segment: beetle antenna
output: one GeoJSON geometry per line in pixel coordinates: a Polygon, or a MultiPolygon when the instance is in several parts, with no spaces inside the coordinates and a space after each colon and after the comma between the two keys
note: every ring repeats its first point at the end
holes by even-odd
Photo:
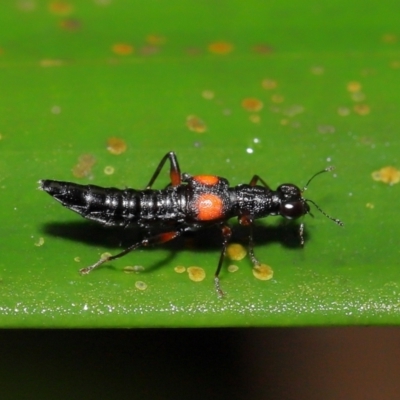
{"type": "Polygon", "coordinates": [[[308,181],[304,187],[302,191],[302,192],[306,191],[310,183],[314,178],[320,174],[327,172],[329,172],[335,169],[335,167],[333,166],[329,166],[325,168],[325,169],[318,172],[313,175],[308,181]]]}
{"type": "MultiPolygon", "coordinates": [[[[321,209],[314,201],[307,199],[304,200],[307,202],[309,202],[313,204],[317,209],[318,210],[326,217],[334,222],[340,226],[344,226],[344,223],[338,219],[334,218],[330,216],[321,209]]],[[[325,172],[323,171],[322,171],[320,172],[325,172]]]]}

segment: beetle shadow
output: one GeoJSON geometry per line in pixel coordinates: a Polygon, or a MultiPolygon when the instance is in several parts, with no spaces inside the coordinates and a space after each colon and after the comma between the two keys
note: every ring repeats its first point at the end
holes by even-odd
{"type": "MultiPolygon", "coordinates": [[[[100,247],[110,249],[106,251],[114,255],[117,254],[132,245],[142,240],[145,236],[143,230],[136,226],[124,228],[111,226],[111,227],[100,225],[90,221],[77,221],[64,223],[56,222],[48,223],[42,226],[42,232],[47,235],[64,239],[70,241],[81,242],[94,247],[100,247]]],[[[171,262],[175,256],[176,248],[175,251],[170,251],[167,256],[151,265],[146,271],[157,269],[171,262]]],[[[111,269],[115,269],[111,261],[98,267],[98,269],[104,268],[111,269]]],[[[156,249],[160,246],[148,246],[145,251],[151,251],[156,249]]],[[[170,243],[162,245],[170,248],[170,243]]],[[[94,258],[93,262],[98,261],[94,258]]]]}
{"type": "MultiPolygon", "coordinates": [[[[146,236],[141,228],[134,226],[125,228],[117,227],[107,227],[88,221],[75,221],[66,223],[53,222],[43,225],[42,230],[44,234],[72,241],[84,242],[88,245],[109,248],[111,253],[115,254],[142,240],[146,236]]],[[[222,244],[222,235],[220,230],[216,225],[193,232],[189,232],[169,242],[162,244],[163,248],[169,251],[167,256],[148,267],[146,271],[154,270],[172,262],[179,250],[188,249],[194,252],[220,251],[222,244]]],[[[298,225],[290,221],[283,220],[279,223],[271,226],[260,224],[253,226],[253,236],[255,247],[266,246],[276,242],[289,249],[296,249],[301,248],[298,225]]],[[[230,242],[238,242],[248,246],[249,228],[238,224],[232,224],[232,236],[230,242]]],[[[146,251],[153,251],[162,246],[146,246],[146,251]]],[[[306,241],[309,236],[305,230],[303,236],[306,241]]],[[[114,268],[108,264],[100,267],[114,268]]]]}

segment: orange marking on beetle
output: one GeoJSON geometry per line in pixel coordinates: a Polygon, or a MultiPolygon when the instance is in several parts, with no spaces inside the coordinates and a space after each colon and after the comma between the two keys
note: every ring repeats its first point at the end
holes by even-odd
{"type": "Polygon", "coordinates": [[[171,171],[170,176],[170,178],[172,186],[176,186],[180,184],[181,184],[181,177],[179,173],[175,171],[171,171]]]}
{"type": "Polygon", "coordinates": [[[213,175],[197,175],[199,176],[194,176],[193,179],[198,182],[205,185],[209,185],[211,186],[216,185],[219,181],[218,177],[213,175]]]}
{"type": "Polygon", "coordinates": [[[198,211],[197,218],[201,221],[209,221],[218,219],[223,217],[223,202],[221,198],[217,195],[213,194],[202,194],[197,200],[196,204],[196,208],[198,211]]]}
{"type": "Polygon", "coordinates": [[[177,233],[174,231],[170,232],[166,232],[160,235],[159,243],[164,243],[169,241],[173,239],[177,236],[177,233]]]}

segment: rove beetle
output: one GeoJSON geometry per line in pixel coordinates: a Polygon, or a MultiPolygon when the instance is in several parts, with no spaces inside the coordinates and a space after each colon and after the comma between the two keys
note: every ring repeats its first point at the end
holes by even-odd
{"type": "MultiPolygon", "coordinates": [[[[87,219],[96,221],[105,225],[120,226],[126,227],[132,224],[136,224],[150,233],[155,228],[162,232],[148,237],[130,246],[120,253],[102,258],[92,265],[80,270],[80,274],[87,274],[102,264],[121,257],[138,248],[167,242],[189,231],[195,231],[213,225],[218,225],[222,231],[222,247],[214,279],[216,289],[219,296],[223,295],[220,285],[219,276],[227,246],[231,235],[231,229],[227,222],[231,217],[238,217],[239,223],[249,227],[249,253],[252,263],[256,266],[261,264],[254,254],[253,233],[252,227],[256,218],[279,215],[290,220],[308,214],[312,215],[308,203],[312,203],[321,213],[342,227],[341,220],[330,217],[314,202],[301,196],[311,181],[319,174],[333,170],[333,167],[328,167],[312,176],[302,190],[292,184],[281,184],[274,192],[259,175],[254,175],[249,184],[240,184],[231,188],[225,178],[212,175],[200,175],[192,176],[187,173],[181,173],[176,154],[171,151],[163,157],[148,184],[144,190],[108,188],[49,180],[40,180],[40,188],[48,193],[63,205],[87,219]],[[170,183],[162,190],[151,189],[167,160],[170,164],[170,183]]],[[[299,229],[300,243],[304,245],[304,226],[302,222],[299,229]]]]}

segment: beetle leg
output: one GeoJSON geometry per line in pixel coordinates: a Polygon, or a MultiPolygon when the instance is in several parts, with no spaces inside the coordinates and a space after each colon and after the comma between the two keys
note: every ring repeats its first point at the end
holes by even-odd
{"type": "Polygon", "coordinates": [[[249,255],[252,262],[254,266],[258,266],[261,265],[260,261],[257,259],[254,253],[254,249],[253,232],[253,225],[250,225],[249,228],[250,228],[249,239],[249,246],[248,244],[249,251],[249,255]]]}
{"type": "Polygon", "coordinates": [[[254,175],[249,184],[251,186],[253,186],[257,185],[258,181],[260,181],[264,187],[265,187],[270,190],[272,190],[271,189],[267,183],[259,176],[258,175],[254,175]]]}
{"type": "Polygon", "coordinates": [[[254,251],[253,230],[253,218],[247,215],[241,215],[243,216],[239,217],[239,222],[241,225],[248,226],[250,231],[249,234],[249,245],[248,243],[249,255],[251,260],[254,266],[258,266],[261,264],[259,260],[255,257],[254,251]]]}
{"type": "Polygon", "coordinates": [[[171,186],[177,186],[181,184],[181,174],[180,169],[177,158],[175,153],[171,151],[164,156],[160,162],[157,168],[145,189],[150,189],[157,178],[167,160],[171,161],[170,162],[170,174],[171,186]]]}
{"type": "Polygon", "coordinates": [[[223,240],[222,247],[220,256],[216,272],[215,273],[214,281],[216,290],[219,296],[222,297],[224,294],[220,286],[220,283],[219,276],[222,266],[226,251],[227,246],[232,233],[231,228],[226,223],[222,224],[221,225],[223,240]]]}
{"type": "Polygon", "coordinates": [[[94,264],[88,267],[79,270],[80,274],[88,274],[94,269],[106,262],[114,260],[122,257],[132,251],[140,247],[145,247],[165,243],[178,237],[188,229],[186,227],[176,230],[155,235],[149,238],[144,239],[132,245],[123,251],[115,255],[112,255],[101,258],[94,264]]]}

